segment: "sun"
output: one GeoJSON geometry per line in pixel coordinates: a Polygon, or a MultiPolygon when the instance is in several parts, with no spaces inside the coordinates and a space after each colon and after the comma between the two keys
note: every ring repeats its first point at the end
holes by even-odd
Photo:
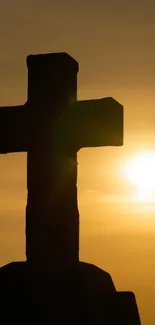
{"type": "Polygon", "coordinates": [[[138,154],[132,157],[131,158],[126,164],[124,169],[125,177],[130,183],[134,185],[137,190],[137,192],[136,197],[138,201],[145,202],[151,202],[155,200],[155,152],[151,151],[147,151],[138,154]]]}
{"type": "Polygon", "coordinates": [[[125,176],[128,180],[130,182],[138,187],[142,190],[147,189],[155,189],[155,152],[152,152],[148,151],[150,152],[145,152],[137,155],[137,156],[132,157],[125,167],[125,176]]]}

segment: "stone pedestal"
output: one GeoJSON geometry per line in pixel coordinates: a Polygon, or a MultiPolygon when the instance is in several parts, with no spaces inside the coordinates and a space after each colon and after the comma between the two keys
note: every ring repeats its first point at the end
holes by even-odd
{"type": "Polygon", "coordinates": [[[97,325],[99,324],[106,325],[140,325],[140,321],[134,293],[130,292],[117,292],[111,277],[108,273],[93,265],[81,262],[76,263],[73,267],[66,270],[54,272],[51,270],[46,271],[34,270],[25,262],[13,263],[0,268],[1,306],[1,316],[4,324],[14,323],[19,324],[81,324],[81,323],[97,325]]]}

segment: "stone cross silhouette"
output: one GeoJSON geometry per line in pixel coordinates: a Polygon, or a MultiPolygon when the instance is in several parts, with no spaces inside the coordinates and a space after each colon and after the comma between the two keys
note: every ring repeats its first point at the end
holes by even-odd
{"type": "Polygon", "coordinates": [[[79,217],[77,201],[77,152],[80,148],[102,146],[119,146],[123,145],[123,106],[112,98],[108,98],[93,100],[77,101],[77,82],[78,64],[72,57],[65,53],[30,55],[27,58],[28,76],[28,100],[23,106],[9,107],[0,107],[0,154],[15,152],[27,152],[27,196],[26,219],[26,250],[27,262],[34,265],[54,266],[67,265],[78,262],[79,258],[79,217]]]}

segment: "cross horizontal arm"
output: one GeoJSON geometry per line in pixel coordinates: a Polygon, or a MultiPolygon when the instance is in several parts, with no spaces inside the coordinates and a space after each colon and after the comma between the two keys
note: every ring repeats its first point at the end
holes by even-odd
{"type": "Polygon", "coordinates": [[[22,106],[21,106],[0,107],[0,154],[11,153],[25,151],[27,150],[26,135],[26,110],[24,105],[22,106]]]}
{"type": "Polygon", "coordinates": [[[116,101],[112,98],[105,98],[101,99],[93,100],[80,101],[76,103],[77,108],[75,114],[78,125],[77,138],[80,148],[85,147],[111,146],[119,146],[123,145],[123,106],[116,101]]]}

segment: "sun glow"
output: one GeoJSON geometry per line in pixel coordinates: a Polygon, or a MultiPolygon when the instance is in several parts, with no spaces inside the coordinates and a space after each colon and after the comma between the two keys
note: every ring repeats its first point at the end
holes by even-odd
{"type": "Polygon", "coordinates": [[[137,189],[137,200],[140,202],[150,203],[154,201],[155,199],[155,195],[153,189],[149,189],[143,188],[145,189],[137,189]]]}
{"type": "Polygon", "coordinates": [[[153,152],[147,152],[138,155],[132,158],[131,159],[125,168],[125,174],[127,179],[132,183],[138,187],[142,189],[155,189],[155,153],[153,152]]]}
{"type": "Polygon", "coordinates": [[[155,201],[155,152],[151,151],[147,152],[144,152],[133,157],[130,160],[126,165],[124,170],[125,174],[125,178],[132,184],[136,186],[137,192],[136,196],[138,201],[145,202],[150,202],[155,201]]]}

